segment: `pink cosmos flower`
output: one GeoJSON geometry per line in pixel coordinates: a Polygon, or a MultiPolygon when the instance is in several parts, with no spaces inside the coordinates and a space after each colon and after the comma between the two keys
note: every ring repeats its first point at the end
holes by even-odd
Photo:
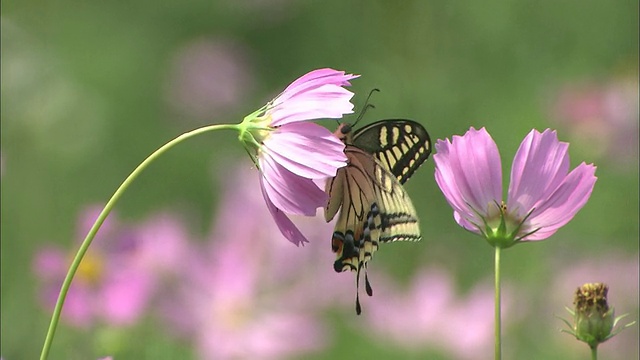
{"type": "Polygon", "coordinates": [[[244,99],[244,95],[250,92],[255,84],[251,63],[251,53],[243,44],[232,39],[220,38],[205,39],[199,38],[188,42],[179,49],[175,54],[166,87],[167,100],[178,112],[188,116],[178,116],[178,118],[193,118],[200,122],[209,122],[213,119],[227,117],[237,109],[244,99]]]}
{"type": "Polygon", "coordinates": [[[484,236],[492,245],[506,247],[520,241],[530,241],[546,239],[571,220],[574,216],[587,202],[595,184],[595,165],[582,163],[569,173],[568,143],[558,141],[556,132],[548,129],[541,133],[533,129],[523,140],[513,161],[510,184],[506,204],[502,199],[502,182],[501,161],[496,144],[484,128],[477,130],[472,128],[463,136],[454,136],[452,141],[440,139],[436,145],[437,153],[434,157],[436,167],[435,178],[441,190],[454,210],[454,217],[459,225],[470,231],[484,236]]]}
{"type": "Polygon", "coordinates": [[[638,163],[638,118],[639,114],[638,99],[639,92],[637,76],[610,79],[604,82],[588,81],[564,85],[553,100],[550,118],[567,131],[572,138],[587,151],[595,156],[606,157],[609,162],[620,165],[634,164],[638,163]]]}
{"type": "Polygon", "coordinates": [[[349,80],[359,76],[331,69],[319,69],[311,72],[294,81],[277,97],[262,108],[246,117],[242,124],[240,138],[248,147],[252,147],[257,153],[255,161],[261,172],[260,184],[265,201],[282,234],[290,241],[297,245],[308,241],[285,214],[314,216],[318,207],[324,206],[327,200],[327,194],[313,181],[335,176],[338,168],[345,166],[347,160],[344,151],[344,144],[327,129],[307,121],[322,118],[341,118],[344,114],[353,113],[353,105],[350,100],[354,94],[343,87],[350,85],[349,80]]]}
{"type": "Polygon", "coordinates": [[[191,256],[181,270],[182,280],[178,285],[176,294],[169,293],[164,314],[171,324],[170,328],[178,335],[193,342],[200,359],[234,359],[243,358],[278,359],[322,348],[326,340],[323,326],[311,312],[298,309],[287,301],[280,289],[264,285],[272,275],[261,267],[265,265],[261,258],[265,255],[261,250],[252,249],[250,238],[229,238],[215,243],[210,252],[202,248],[191,256]]]}
{"type": "MultiPolygon", "coordinates": [[[[143,227],[129,228],[119,225],[112,215],[106,220],[93,245],[84,258],[69,291],[62,313],[62,318],[73,326],[87,329],[99,322],[117,327],[131,326],[137,322],[149,307],[152,297],[159,285],[160,277],[168,273],[184,253],[183,249],[186,242],[186,233],[180,224],[165,214],[151,220],[143,227]]],[[[48,246],[37,252],[33,265],[34,271],[41,282],[40,299],[45,308],[53,308],[61,286],[73,254],[63,251],[60,247],[48,246]]],[[[85,235],[99,213],[100,208],[92,207],[82,214],[78,232],[85,235]]]]}

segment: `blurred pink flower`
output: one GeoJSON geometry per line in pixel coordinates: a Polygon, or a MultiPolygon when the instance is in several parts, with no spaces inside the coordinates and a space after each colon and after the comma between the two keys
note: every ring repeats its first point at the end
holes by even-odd
{"type": "Polygon", "coordinates": [[[571,220],[588,200],[595,184],[595,166],[582,163],[569,173],[568,143],[558,141],[556,132],[548,129],[541,133],[533,129],[522,142],[513,160],[507,203],[502,202],[502,174],[500,158],[496,144],[484,128],[477,130],[472,128],[463,136],[454,136],[452,141],[440,140],[436,143],[437,154],[433,157],[436,164],[436,181],[454,211],[454,216],[459,225],[470,231],[483,236],[493,245],[507,247],[519,241],[529,241],[546,239],[571,220]]]}
{"type": "Polygon", "coordinates": [[[552,105],[552,119],[568,131],[571,136],[587,150],[599,156],[605,156],[618,163],[638,162],[638,118],[639,114],[638,97],[638,80],[636,76],[608,81],[604,83],[570,84],[560,90],[552,105]]]}
{"type": "Polygon", "coordinates": [[[254,78],[251,71],[249,51],[239,43],[226,39],[197,39],[190,42],[177,51],[173,60],[166,89],[168,101],[177,110],[202,122],[215,122],[235,111],[242,102],[244,98],[254,86],[254,78]]]}
{"type": "MultiPolygon", "coordinates": [[[[600,255],[596,258],[578,261],[568,261],[564,257],[562,262],[556,265],[554,280],[548,293],[550,296],[546,308],[541,312],[549,314],[555,314],[563,318],[570,318],[564,307],[572,308],[573,295],[577,288],[583,284],[593,282],[601,282],[609,285],[608,300],[609,305],[614,308],[616,317],[628,312],[629,316],[622,320],[621,325],[639,319],[639,295],[640,287],[638,253],[635,254],[616,254],[600,255]]],[[[634,325],[622,332],[597,348],[601,358],[612,359],[637,359],[639,354],[638,341],[638,326],[634,325]]],[[[568,353],[586,353],[584,344],[567,335],[553,338],[559,343],[559,347],[569,346],[568,353]]],[[[558,322],[557,327],[563,327],[558,322]]]]}
{"type": "MultiPolygon", "coordinates": [[[[186,241],[184,232],[178,223],[164,215],[151,220],[144,226],[130,229],[117,224],[113,215],[108,218],[82,262],[71,286],[62,313],[63,319],[75,326],[83,328],[91,327],[99,321],[112,326],[129,326],[135,324],[147,309],[151,298],[158,285],[160,276],[170,271],[184,253],[181,249],[186,241]],[[170,247],[169,251],[162,255],[164,246],[170,247]]],[[[41,282],[41,294],[40,299],[45,307],[52,309],[73,255],[53,246],[48,246],[38,250],[33,263],[34,271],[41,282]]],[[[93,206],[82,214],[79,223],[79,236],[84,237],[101,209],[93,206]]]]}
{"type": "Polygon", "coordinates": [[[246,239],[256,255],[256,261],[261,264],[261,270],[265,275],[261,281],[261,286],[265,288],[279,288],[289,298],[296,298],[290,302],[289,307],[315,309],[337,303],[352,304],[353,279],[343,277],[333,271],[335,255],[330,249],[330,243],[333,232],[333,223],[326,223],[322,217],[297,217],[296,222],[302,231],[309,234],[312,241],[303,248],[293,247],[287,242],[279,241],[278,229],[271,219],[271,214],[260,206],[259,188],[255,186],[255,179],[251,175],[250,169],[238,169],[227,180],[225,196],[221,204],[223,211],[217,219],[211,238],[214,242],[218,239],[246,239]],[[252,207],[251,218],[246,216],[248,207],[252,207]],[[247,217],[252,221],[246,221],[247,217]]]}
{"type": "Polygon", "coordinates": [[[327,194],[313,181],[335,176],[338,168],[346,165],[345,145],[327,129],[318,125],[306,121],[323,118],[339,118],[353,111],[353,105],[350,100],[354,94],[343,87],[351,85],[348,81],[358,76],[331,69],[319,69],[308,73],[294,81],[278,96],[262,108],[246,117],[241,125],[240,139],[248,146],[256,150],[258,158],[254,160],[261,170],[261,188],[267,206],[283,235],[290,241],[297,245],[308,241],[285,214],[314,216],[317,208],[324,206],[327,200],[327,194]]]}
{"type": "MultiPolygon", "coordinates": [[[[396,345],[406,349],[423,350],[432,349],[452,355],[457,359],[483,359],[482,353],[491,359],[494,337],[494,315],[493,311],[494,293],[490,284],[480,285],[473,289],[466,298],[459,297],[455,290],[455,283],[449,274],[439,269],[421,270],[415,277],[409,291],[404,291],[393,286],[393,282],[385,281],[378,274],[376,295],[368,300],[367,311],[363,313],[366,319],[365,327],[377,338],[390,340],[396,345]]],[[[501,312],[506,313],[510,306],[509,301],[505,301],[501,312]]],[[[505,292],[505,299],[510,296],[505,292]]]]}
{"type": "Polygon", "coordinates": [[[308,248],[293,247],[282,241],[268,211],[259,206],[259,192],[249,171],[239,171],[228,178],[224,197],[219,208],[220,212],[211,235],[211,242],[193,253],[185,263],[178,290],[174,297],[166,299],[164,314],[177,334],[193,341],[201,359],[235,359],[240,358],[279,359],[302,354],[321,349],[328,341],[325,329],[319,318],[320,311],[335,302],[352,284],[333,273],[331,267],[333,255],[327,246],[332,230],[322,219],[308,219],[301,225],[317,238],[323,237],[326,242],[313,241],[308,248]]]}

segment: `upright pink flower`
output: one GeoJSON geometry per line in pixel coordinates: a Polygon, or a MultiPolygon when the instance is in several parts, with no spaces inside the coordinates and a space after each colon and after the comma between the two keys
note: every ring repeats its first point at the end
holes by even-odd
{"type": "Polygon", "coordinates": [[[595,184],[595,165],[582,163],[569,173],[568,143],[558,141],[556,132],[548,129],[541,133],[535,130],[531,131],[522,142],[513,161],[510,184],[506,203],[502,199],[502,181],[501,162],[496,144],[484,128],[477,130],[472,128],[463,136],[454,136],[452,140],[438,141],[436,145],[437,153],[434,157],[436,165],[436,181],[454,211],[454,217],[459,225],[470,231],[484,236],[492,245],[506,248],[520,241],[530,241],[546,239],[571,220],[587,201],[595,184]]]}
{"type": "Polygon", "coordinates": [[[342,87],[350,85],[349,81],[358,76],[331,69],[319,69],[311,72],[294,81],[276,98],[260,109],[246,117],[241,125],[240,138],[248,149],[250,155],[256,154],[254,160],[261,172],[260,182],[264,199],[280,230],[287,239],[297,245],[308,241],[284,213],[309,216],[315,215],[317,208],[324,206],[327,200],[327,194],[313,181],[335,176],[338,168],[346,166],[346,156],[344,152],[344,144],[325,128],[306,121],[323,118],[340,118],[345,114],[352,113],[353,105],[350,100],[354,94],[342,87]]]}

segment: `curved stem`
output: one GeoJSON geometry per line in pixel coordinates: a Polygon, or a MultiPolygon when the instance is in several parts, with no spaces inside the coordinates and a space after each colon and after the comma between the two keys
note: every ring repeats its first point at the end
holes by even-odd
{"type": "Polygon", "coordinates": [[[133,181],[145,168],[162,154],[174,146],[183,141],[199,134],[215,130],[228,129],[239,129],[239,125],[223,124],[202,127],[183,134],[170,141],[158,149],[150,155],[139,165],[132,172],[117,189],[107,203],[98,217],[80,246],[72,262],[63,282],[57,299],[41,353],[40,360],[47,359],[49,352],[55,333],[65,299],[74,276],[84,256],[96,234],[117,201],[133,181]]]}
{"type": "Polygon", "coordinates": [[[495,248],[495,321],[495,360],[501,360],[501,295],[500,272],[500,255],[501,249],[498,245],[495,248]]]}

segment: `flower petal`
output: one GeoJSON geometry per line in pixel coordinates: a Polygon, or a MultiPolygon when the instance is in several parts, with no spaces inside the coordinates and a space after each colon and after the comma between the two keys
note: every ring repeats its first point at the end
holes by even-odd
{"type": "Polygon", "coordinates": [[[533,208],[535,203],[541,200],[547,199],[564,180],[569,169],[568,143],[558,141],[556,132],[548,129],[541,133],[533,129],[523,140],[517,152],[513,162],[507,203],[511,211],[516,211],[520,217],[524,217],[528,211],[533,208]]]}
{"type": "Polygon", "coordinates": [[[436,167],[435,178],[440,188],[449,203],[457,214],[456,221],[465,228],[474,227],[468,222],[483,223],[477,212],[484,214],[488,208],[501,200],[502,185],[500,161],[499,153],[496,144],[484,128],[477,130],[472,128],[463,136],[454,136],[452,142],[439,140],[436,145],[437,152],[434,156],[436,167]]]}
{"type": "Polygon", "coordinates": [[[339,118],[346,114],[353,112],[353,105],[350,101],[354,94],[342,87],[350,85],[350,80],[359,76],[331,69],[319,69],[302,76],[289,85],[279,96],[275,98],[267,112],[271,119],[271,125],[275,127],[294,122],[323,118],[339,118]]]}
{"type": "Polygon", "coordinates": [[[537,232],[523,239],[524,241],[529,240],[542,240],[547,238],[557,231],[561,227],[568,223],[587,202],[593,190],[597,178],[595,174],[596,167],[591,164],[588,165],[583,162],[566,177],[549,198],[544,201],[537,203],[535,209],[526,223],[531,230],[539,228],[537,232]]]}
{"type": "Polygon", "coordinates": [[[277,99],[281,102],[286,100],[301,93],[326,84],[330,84],[340,86],[351,86],[349,80],[359,77],[359,75],[347,74],[343,71],[340,71],[329,68],[320,69],[314,70],[300,77],[290,84],[277,99]]]}
{"type": "Polygon", "coordinates": [[[344,153],[345,145],[327,129],[313,123],[292,123],[280,127],[270,134],[263,144],[267,153],[276,161],[294,174],[311,179],[318,179],[335,176],[338,168],[346,166],[347,157],[344,153]]]}
{"type": "Polygon", "coordinates": [[[260,180],[261,190],[269,211],[282,234],[291,242],[297,246],[308,241],[304,235],[300,231],[282,211],[277,208],[271,200],[265,189],[264,176],[262,176],[260,180]]]}
{"type": "Polygon", "coordinates": [[[458,225],[469,231],[477,234],[482,236],[482,232],[478,226],[482,224],[482,219],[476,216],[476,214],[469,214],[468,212],[462,213],[454,210],[454,219],[458,225]]]}
{"type": "Polygon", "coordinates": [[[350,101],[354,94],[346,89],[336,85],[327,84],[307,91],[290,98],[285,102],[280,102],[282,99],[277,99],[274,107],[268,111],[272,119],[271,126],[279,126],[294,122],[325,118],[340,118],[345,114],[353,113],[353,105],[350,101]]]}
{"type": "Polygon", "coordinates": [[[102,307],[100,315],[111,324],[124,326],[127,325],[132,325],[142,316],[151,296],[155,283],[151,273],[143,271],[140,268],[126,267],[124,268],[112,268],[103,283],[98,296],[102,303],[102,307]]]}
{"type": "Polygon", "coordinates": [[[287,213],[292,214],[311,216],[315,216],[317,208],[325,205],[328,198],[327,194],[316,185],[312,180],[298,176],[288,170],[275,161],[271,156],[265,154],[259,158],[259,165],[262,173],[262,177],[265,191],[272,203],[279,209],[287,213]]]}

